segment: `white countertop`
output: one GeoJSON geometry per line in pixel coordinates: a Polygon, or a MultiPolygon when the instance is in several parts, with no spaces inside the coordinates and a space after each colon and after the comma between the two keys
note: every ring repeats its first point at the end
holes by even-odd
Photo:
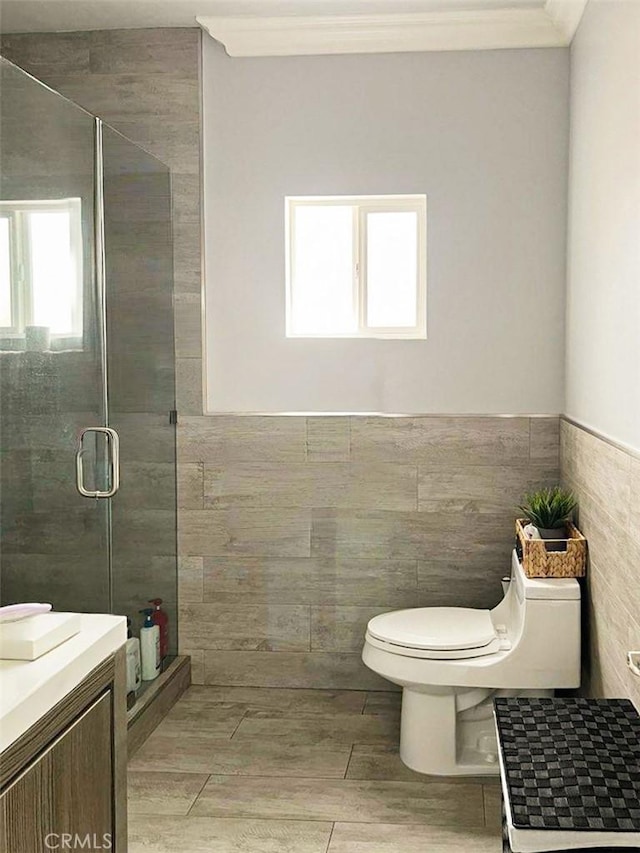
{"type": "Polygon", "coordinates": [[[80,632],[34,661],[0,660],[0,752],[4,751],[57,703],[73,690],[96,667],[127,641],[126,617],[100,614],[82,614],[82,626],[80,632]]]}

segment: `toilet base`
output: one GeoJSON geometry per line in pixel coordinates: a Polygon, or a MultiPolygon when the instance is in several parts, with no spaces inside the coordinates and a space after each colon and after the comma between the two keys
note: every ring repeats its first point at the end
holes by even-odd
{"type": "Polygon", "coordinates": [[[553,690],[519,691],[478,688],[455,692],[452,688],[441,688],[439,692],[425,693],[406,687],[403,689],[400,743],[400,757],[408,767],[423,774],[448,776],[461,775],[499,775],[498,751],[493,712],[493,698],[503,695],[552,696],[553,690]]]}

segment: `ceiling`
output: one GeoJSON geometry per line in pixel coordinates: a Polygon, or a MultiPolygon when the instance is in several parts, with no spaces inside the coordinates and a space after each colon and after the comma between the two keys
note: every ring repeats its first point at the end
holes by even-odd
{"type": "Polygon", "coordinates": [[[531,8],[544,6],[544,0],[0,0],[0,28],[3,32],[60,31],[149,27],[184,27],[197,26],[196,16],[241,16],[330,15],[396,12],[407,13],[439,11],[454,9],[471,10],[513,7],[531,8]]]}
{"type": "Polygon", "coordinates": [[[44,32],[153,27],[194,27],[200,25],[225,46],[229,55],[250,56],[419,50],[451,50],[511,47],[550,47],[569,43],[587,0],[0,0],[0,32],[44,32]]]}

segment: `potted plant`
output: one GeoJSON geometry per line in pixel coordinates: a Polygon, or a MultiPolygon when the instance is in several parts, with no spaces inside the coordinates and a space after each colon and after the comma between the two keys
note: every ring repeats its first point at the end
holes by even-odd
{"type": "Polygon", "coordinates": [[[545,540],[567,539],[566,522],[571,520],[572,514],[577,505],[577,501],[574,494],[558,485],[551,488],[545,488],[525,495],[523,504],[518,507],[527,520],[536,527],[541,538],[545,540]]]}

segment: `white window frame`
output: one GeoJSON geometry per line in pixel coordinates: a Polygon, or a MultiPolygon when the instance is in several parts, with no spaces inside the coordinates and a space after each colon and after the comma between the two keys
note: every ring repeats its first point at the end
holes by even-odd
{"type": "Polygon", "coordinates": [[[72,312],[72,330],[68,333],[51,333],[51,338],[62,341],[76,341],[82,339],[83,331],[83,255],[81,198],[66,198],[46,200],[0,200],[0,218],[9,219],[10,272],[11,278],[11,305],[12,325],[8,327],[0,327],[0,337],[5,338],[23,338],[25,326],[32,324],[32,288],[30,262],[29,229],[25,221],[27,214],[40,211],[66,210],[70,212],[71,242],[72,254],[76,271],[76,295],[72,312]]]}
{"type": "Polygon", "coordinates": [[[424,340],[427,336],[427,278],[426,274],[427,258],[427,200],[424,194],[407,195],[355,196],[285,196],[286,317],[286,338],[347,338],[424,340]],[[295,285],[295,209],[305,206],[353,206],[353,241],[354,259],[353,282],[353,303],[358,325],[356,330],[343,333],[299,333],[292,329],[292,302],[295,285]],[[367,273],[366,269],[367,249],[367,215],[375,212],[410,212],[416,214],[417,228],[417,242],[416,325],[412,327],[368,327],[367,322],[367,273]]]}

